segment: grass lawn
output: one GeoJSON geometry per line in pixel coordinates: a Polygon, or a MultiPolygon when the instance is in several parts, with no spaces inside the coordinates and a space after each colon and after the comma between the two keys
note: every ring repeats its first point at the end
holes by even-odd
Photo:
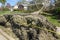
{"type": "Polygon", "coordinates": [[[8,11],[0,11],[0,15],[6,14],[11,12],[8,11]]]}
{"type": "Polygon", "coordinates": [[[50,13],[44,13],[41,15],[44,15],[47,19],[47,20],[58,27],[60,27],[60,19],[57,19],[57,16],[49,14],[50,13]]]}
{"type": "Polygon", "coordinates": [[[22,10],[24,11],[11,11],[13,12],[9,11],[0,11],[0,15],[9,14],[16,14],[27,13],[32,13],[30,11],[26,11],[22,10]]]}
{"type": "Polygon", "coordinates": [[[12,11],[14,12],[8,11],[0,11],[0,15],[9,14],[13,14],[17,13],[15,14],[21,13],[23,12],[17,11],[12,11]]]}

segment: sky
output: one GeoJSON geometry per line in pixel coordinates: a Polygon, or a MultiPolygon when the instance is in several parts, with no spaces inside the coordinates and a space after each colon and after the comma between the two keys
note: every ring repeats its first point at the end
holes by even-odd
{"type": "Polygon", "coordinates": [[[20,0],[6,0],[7,2],[5,3],[9,3],[13,6],[20,0]]]}
{"type": "MultiPolygon", "coordinates": [[[[22,0],[6,0],[6,3],[10,3],[12,7],[13,6],[16,5],[17,2],[22,0]]],[[[33,1],[31,0],[25,0],[28,1],[33,1]]],[[[0,7],[2,5],[0,2],[0,7]]],[[[53,0],[52,1],[53,3],[53,0]]]]}
{"type": "MultiPolygon", "coordinates": [[[[10,3],[11,7],[12,6],[16,5],[17,2],[22,0],[6,0],[6,3],[10,3]]],[[[0,7],[2,5],[0,2],[0,7]]]]}
{"type": "MultiPolygon", "coordinates": [[[[10,3],[12,7],[13,6],[16,5],[17,2],[22,0],[6,0],[6,3],[10,3]]],[[[0,7],[2,5],[0,2],[0,7]]],[[[32,1],[30,0],[25,0],[28,1],[32,1]]]]}

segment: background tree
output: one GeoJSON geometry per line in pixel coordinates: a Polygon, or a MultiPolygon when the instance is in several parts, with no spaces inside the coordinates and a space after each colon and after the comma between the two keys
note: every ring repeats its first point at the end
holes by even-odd
{"type": "Polygon", "coordinates": [[[3,7],[4,7],[6,0],[0,0],[0,2],[1,2],[3,7]]]}
{"type": "Polygon", "coordinates": [[[56,7],[60,7],[60,0],[56,0],[56,7]]]}

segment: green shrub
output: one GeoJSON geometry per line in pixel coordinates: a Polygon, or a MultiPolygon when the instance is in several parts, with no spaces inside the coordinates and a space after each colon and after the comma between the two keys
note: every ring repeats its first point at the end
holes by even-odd
{"type": "Polygon", "coordinates": [[[51,11],[56,15],[60,15],[60,7],[58,7],[53,10],[51,11]]]}
{"type": "Polygon", "coordinates": [[[3,11],[9,11],[9,9],[5,7],[4,9],[3,7],[3,11]]]}
{"type": "Polygon", "coordinates": [[[55,9],[56,13],[60,13],[60,7],[59,7],[55,9]]]}
{"type": "Polygon", "coordinates": [[[19,9],[14,9],[14,11],[19,11],[19,9]]]}

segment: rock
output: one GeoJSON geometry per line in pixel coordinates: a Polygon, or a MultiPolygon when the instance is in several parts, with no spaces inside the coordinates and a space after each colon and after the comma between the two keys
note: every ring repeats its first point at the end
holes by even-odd
{"type": "Polygon", "coordinates": [[[46,31],[41,30],[41,33],[39,35],[39,40],[58,40],[52,36],[54,35],[51,35],[51,33],[49,33],[46,31]]]}
{"type": "Polygon", "coordinates": [[[0,25],[4,25],[3,26],[5,25],[7,21],[5,17],[4,16],[0,16],[0,25]]]}
{"type": "Polygon", "coordinates": [[[10,23],[8,21],[5,25],[6,28],[11,28],[12,27],[10,23]]]}
{"type": "Polygon", "coordinates": [[[7,14],[3,16],[5,17],[7,21],[10,21],[10,19],[13,15],[12,15],[7,14]]]}
{"type": "Polygon", "coordinates": [[[60,35],[60,27],[55,27],[57,28],[56,32],[60,35]]]}
{"type": "MultiPolygon", "coordinates": [[[[9,15],[7,16],[6,14],[5,18],[6,18],[8,22],[6,24],[7,28],[9,26],[11,26],[12,31],[19,39],[20,40],[60,40],[60,36],[58,35],[56,35],[56,26],[49,22],[44,16],[40,15],[23,15],[25,16],[16,14],[14,15],[9,15]]],[[[1,19],[0,18],[0,20],[1,20],[1,19]]]]}
{"type": "Polygon", "coordinates": [[[25,18],[21,16],[17,15],[15,15],[10,19],[12,19],[12,23],[13,23],[20,26],[21,25],[27,26],[27,22],[25,18]]]}

